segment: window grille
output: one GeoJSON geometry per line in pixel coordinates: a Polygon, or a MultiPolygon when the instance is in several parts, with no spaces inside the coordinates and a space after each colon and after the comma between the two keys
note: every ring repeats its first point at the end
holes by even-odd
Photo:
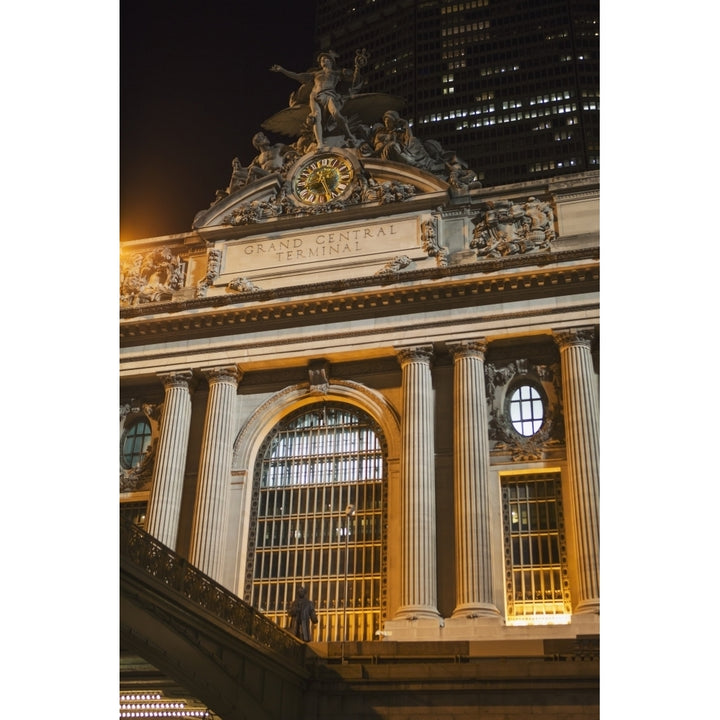
{"type": "Polygon", "coordinates": [[[289,627],[288,611],[298,589],[303,586],[314,603],[319,621],[313,632],[313,639],[320,641],[343,641],[347,627],[347,640],[372,640],[380,626],[384,594],[383,577],[385,538],[384,532],[386,468],[384,441],[380,429],[368,415],[349,405],[326,403],[297,411],[281,421],[266,438],[255,466],[245,599],[283,627],[289,627]],[[345,509],[354,505],[355,515],[348,516],[345,509]]]}
{"type": "Polygon", "coordinates": [[[560,472],[546,472],[540,474],[504,476],[502,482],[507,617],[509,624],[537,624],[541,622],[566,622],[571,612],[571,604],[567,571],[566,543],[562,508],[560,472]]]}
{"type": "Polygon", "coordinates": [[[123,436],[121,458],[121,462],[124,468],[129,469],[138,465],[142,459],[145,452],[151,441],[151,429],[149,423],[144,420],[140,420],[133,423],[123,436]]]}

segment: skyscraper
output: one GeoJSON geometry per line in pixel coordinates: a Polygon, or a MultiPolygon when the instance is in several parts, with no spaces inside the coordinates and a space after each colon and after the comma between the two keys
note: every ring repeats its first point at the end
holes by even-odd
{"type": "Polygon", "coordinates": [[[599,2],[591,0],[317,0],[316,37],[321,50],[335,50],[343,62],[349,62],[357,48],[367,48],[371,59],[366,71],[368,91],[392,93],[407,101],[402,113],[412,123],[414,133],[424,139],[433,139],[452,149],[476,171],[486,186],[525,181],[599,168],[599,2]]]}

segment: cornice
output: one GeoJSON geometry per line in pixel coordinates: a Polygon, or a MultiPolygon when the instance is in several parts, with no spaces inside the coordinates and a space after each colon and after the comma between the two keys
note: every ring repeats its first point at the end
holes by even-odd
{"type": "Polygon", "coordinates": [[[293,297],[331,293],[362,288],[369,289],[405,282],[440,279],[476,273],[484,274],[524,267],[541,267],[591,259],[599,260],[599,247],[568,250],[489,259],[470,263],[354,278],[334,280],[324,282],[253,291],[252,297],[236,294],[141,304],[120,309],[120,320],[169,313],[173,314],[210,307],[219,307],[235,305],[251,300],[255,303],[293,297]]]}
{"type": "Polygon", "coordinates": [[[121,310],[120,345],[126,347],[148,343],[159,337],[164,343],[176,336],[186,339],[212,335],[235,334],[249,327],[265,330],[296,326],[300,322],[306,326],[364,318],[447,310],[468,305],[478,306],[550,296],[597,292],[599,288],[599,248],[593,248],[489,260],[477,263],[306,285],[250,293],[135,306],[121,310]]]}

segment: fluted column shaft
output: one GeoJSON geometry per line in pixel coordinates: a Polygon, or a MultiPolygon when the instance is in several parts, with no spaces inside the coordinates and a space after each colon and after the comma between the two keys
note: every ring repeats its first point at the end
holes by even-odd
{"type": "Polygon", "coordinates": [[[453,616],[496,616],[500,614],[493,601],[493,582],[491,546],[488,429],[484,371],[484,358],[487,345],[483,340],[448,345],[454,357],[454,455],[456,606],[453,616]]]}
{"type": "Polygon", "coordinates": [[[191,413],[190,383],[192,379],[192,371],[184,371],[159,375],[165,386],[165,394],[160,425],[159,436],[146,524],[147,531],[162,543],[175,551],[178,529],[190,425],[191,413]]]}
{"type": "Polygon", "coordinates": [[[599,435],[598,402],[591,353],[592,329],[584,328],[554,332],[560,352],[563,396],[565,417],[567,453],[570,478],[571,500],[579,578],[578,601],[574,613],[599,613],[600,598],[599,579],[599,435]]]}
{"type": "Polygon", "coordinates": [[[190,562],[214,579],[221,582],[222,564],[227,513],[227,499],[232,459],[232,426],[234,402],[240,377],[236,367],[210,369],[204,372],[209,384],[209,391],[198,477],[198,485],[190,550],[190,562]]]}
{"type": "Polygon", "coordinates": [[[401,426],[402,444],[400,468],[402,495],[402,573],[401,604],[396,617],[438,617],[437,604],[435,487],[434,413],[431,372],[432,346],[400,349],[397,355],[402,368],[403,409],[401,426]]]}

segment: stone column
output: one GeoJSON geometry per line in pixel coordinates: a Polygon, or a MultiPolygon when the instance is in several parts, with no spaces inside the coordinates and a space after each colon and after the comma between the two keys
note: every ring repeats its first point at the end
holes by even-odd
{"type": "Polygon", "coordinates": [[[165,385],[165,395],[160,425],[158,446],[154,468],[152,486],[147,515],[147,531],[171,549],[175,551],[179,521],[191,416],[190,383],[192,379],[192,371],[183,371],[159,375],[165,385]]]}
{"type": "Polygon", "coordinates": [[[581,328],[553,332],[560,351],[563,398],[565,418],[567,453],[571,493],[571,502],[579,577],[578,600],[574,613],[599,613],[600,602],[599,579],[599,436],[598,401],[591,354],[592,328],[581,328]]]}
{"type": "Polygon", "coordinates": [[[234,400],[241,375],[236,366],[203,370],[209,384],[209,391],[198,477],[198,484],[189,557],[190,562],[215,580],[221,581],[227,511],[227,498],[230,482],[232,458],[232,428],[234,400]]]}
{"type": "Polygon", "coordinates": [[[454,357],[454,458],[456,606],[452,617],[500,617],[500,612],[494,603],[491,542],[488,431],[488,422],[485,387],[484,360],[487,343],[483,341],[452,343],[448,347],[454,357]]]}
{"type": "Polygon", "coordinates": [[[400,466],[402,501],[402,565],[401,604],[395,618],[438,618],[437,601],[435,489],[434,413],[431,372],[432,346],[398,349],[398,359],[402,368],[403,408],[401,426],[402,444],[400,466]]]}

